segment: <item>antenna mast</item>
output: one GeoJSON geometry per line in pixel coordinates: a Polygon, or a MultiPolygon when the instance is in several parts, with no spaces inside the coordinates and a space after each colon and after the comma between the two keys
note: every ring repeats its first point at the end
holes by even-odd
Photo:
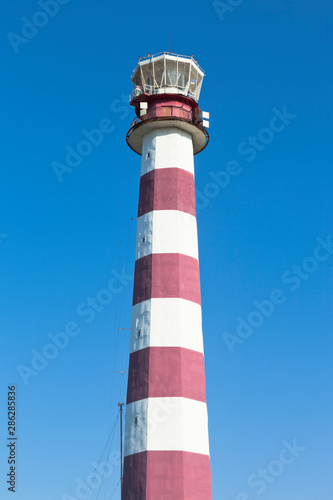
{"type": "Polygon", "coordinates": [[[122,499],[123,483],[123,452],[122,435],[123,437],[122,424],[123,419],[122,416],[124,403],[119,403],[118,401],[118,407],[120,407],[120,447],[121,461],[121,465],[120,463],[121,468],[120,472],[121,472],[120,476],[121,486],[121,497],[122,499]]]}

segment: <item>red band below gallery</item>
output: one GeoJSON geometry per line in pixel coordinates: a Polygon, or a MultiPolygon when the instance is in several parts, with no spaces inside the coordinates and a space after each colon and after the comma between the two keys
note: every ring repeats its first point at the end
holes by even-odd
{"type": "Polygon", "coordinates": [[[138,217],[155,210],[177,210],[196,216],[195,197],[195,187],[193,174],[181,168],[160,168],[151,171],[141,176],[140,183],[139,201],[138,210],[138,217]]]}

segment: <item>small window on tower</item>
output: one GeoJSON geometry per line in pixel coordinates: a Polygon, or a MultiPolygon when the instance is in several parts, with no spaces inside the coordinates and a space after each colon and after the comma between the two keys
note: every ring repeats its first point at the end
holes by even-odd
{"type": "Polygon", "coordinates": [[[134,419],[134,425],[138,425],[138,416],[135,416],[134,419]]]}
{"type": "Polygon", "coordinates": [[[137,332],[137,338],[141,338],[142,336],[142,334],[141,329],[138,329],[137,332]]]}
{"type": "Polygon", "coordinates": [[[142,238],[142,243],[145,243],[146,242],[146,238],[144,235],[142,238]]]}
{"type": "Polygon", "coordinates": [[[146,155],[146,159],[149,159],[150,157],[150,151],[148,151],[146,155]]]}

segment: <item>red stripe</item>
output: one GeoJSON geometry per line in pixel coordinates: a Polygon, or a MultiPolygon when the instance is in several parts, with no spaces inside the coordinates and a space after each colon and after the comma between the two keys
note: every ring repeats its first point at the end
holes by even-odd
{"type": "Polygon", "coordinates": [[[149,451],[127,456],[124,460],[123,500],[212,500],[211,478],[210,460],[208,455],[198,454],[180,451],[149,451]]]}
{"type": "Polygon", "coordinates": [[[151,298],[180,298],[192,301],[201,305],[200,285],[199,264],[198,260],[192,257],[181,254],[164,254],[151,254],[135,261],[134,287],[133,296],[133,305],[151,298]]]}
{"type": "Polygon", "coordinates": [[[147,500],[146,492],[147,470],[147,451],[124,457],[123,486],[123,491],[121,496],[121,500],[147,500]]]}
{"type": "Polygon", "coordinates": [[[149,347],[133,352],[130,356],[127,398],[127,404],[149,397],[182,397],[203,402],[206,402],[205,384],[204,358],[203,354],[192,350],[180,347],[149,347]]]}
{"type": "Polygon", "coordinates": [[[189,172],[180,168],[163,168],[161,169],[155,169],[143,175],[140,180],[139,200],[138,211],[138,217],[154,210],[178,210],[196,216],[195,201],[195,193],[194,176],[189,172]]]}

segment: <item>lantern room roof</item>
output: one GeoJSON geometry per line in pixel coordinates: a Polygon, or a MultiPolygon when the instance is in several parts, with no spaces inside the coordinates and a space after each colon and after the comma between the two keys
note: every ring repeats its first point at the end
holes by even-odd
{"type": "Polygon", "coordinates": [[[145,58],[140,58],[138,63],[132,74],[133,92],[132,98],[136,97],[142,93],[146,93],[151,95],[162,94],[182,94],[198,102],[204,74],[204,72],[197,62],[192,56],[184,56],[166,52],[153,55],[148,54],[145,58]]]}

